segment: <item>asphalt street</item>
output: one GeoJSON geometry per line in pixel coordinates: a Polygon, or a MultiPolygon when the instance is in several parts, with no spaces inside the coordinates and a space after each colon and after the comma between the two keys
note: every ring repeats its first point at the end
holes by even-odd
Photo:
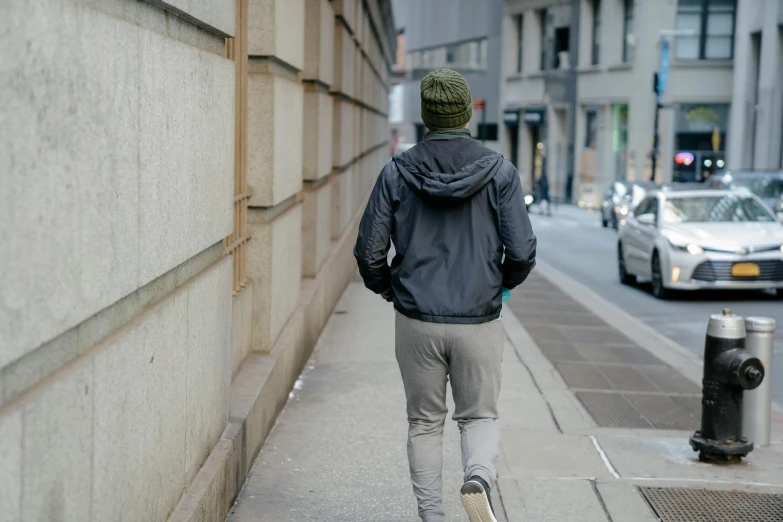
{"type": "Polygon", "coordinates": [[[561,206],[555,209],[552,216],[539,215],[535,206],[531,211],[531,218],[538,241],[538,257],[581,283],[695,354],[702,356],[707,323],[710,314],[720,313],[723,308],[730,308],[734,313],[744,316],[764,316],[774,318],[778,325],[776,337],[773,382],[773,396],[778,405],[783,405],[783,301],[763,292],[711,291],[680,293],[670,300],[662,301],[651,296],[649,285],[642,283],[632,287],[621,285],[618,278],[616,255],[617,234],[614,230],[601,228],[599,212],[561,206]]]}

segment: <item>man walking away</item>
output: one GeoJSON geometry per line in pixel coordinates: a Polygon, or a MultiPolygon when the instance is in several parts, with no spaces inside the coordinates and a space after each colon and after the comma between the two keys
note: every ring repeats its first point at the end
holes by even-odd
{"type": "Polygon", "coordinates": [[[446,385],[450,376],[455,408],[453,417],[460,429],[464,482],[460,495],[471,522],[495,522],[489,492],[497,477],[494,463],[499,451],[497,399],[500,391],[502,351],[506,340],[499,319],[503,289],[512,289],[524,281],[535,264],[536,240],[526,211],[518,174],[511,162],[472,139],[466,127],[472,115],[472,97],[465,79],[453,70],[436,70],[421,81],[421,114],[428,131],[422,142],[391,160],[380,173],[363,217],[354,251],[366,287],[393,303],[397,313],[395,350],[405,390],[409,425],[408,455],[413,488],[422,522],[442,522],[446,520],[442,505],[442,437],[446,414],[446,385]],[[386,261],[392,239],[396,252],[390,267],[386,261]]]}

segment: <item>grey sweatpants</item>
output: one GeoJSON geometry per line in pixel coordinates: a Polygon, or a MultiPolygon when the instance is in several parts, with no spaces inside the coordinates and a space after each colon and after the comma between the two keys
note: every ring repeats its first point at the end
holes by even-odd
{"type": "Polygon", "coordinates": [[[469,325],[431,323],[414,320],[397,313],[395,348],[405,390],[409,425],[408,440],[408,456],[414,493],[418,501],[419,515],[423,522],[444,522],[445,516],[442,505],[442,434],[447,413],[446,396],[446,385],[450,375],[455,409],[453,419],[458,422],[461,435],[462,463],[465,481],[472,476],[479,476],[492,486],[496,478],[495,460],[499,452],[499,431],[496,424],[498,399],[501,381],[501,362],[505,336],[500,321],[469,325]]]}

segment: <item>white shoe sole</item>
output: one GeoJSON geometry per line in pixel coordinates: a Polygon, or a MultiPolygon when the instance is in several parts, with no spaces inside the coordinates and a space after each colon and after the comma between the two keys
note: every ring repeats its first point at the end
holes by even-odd
{"type": "Polygon", "coordinates": [[[470,481],[465,483],[461,489],[461,499],[464,507],[469,517],[470,522],[498,522],[493,514],[485,491],[482,485],[477,482],[470,481]]]}

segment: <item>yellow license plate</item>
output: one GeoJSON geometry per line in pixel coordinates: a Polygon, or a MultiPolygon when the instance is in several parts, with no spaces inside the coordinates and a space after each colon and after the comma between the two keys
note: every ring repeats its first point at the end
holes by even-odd
{"type": "Polygon", "coordinates": [[[732,275],[738,277],[758,277],[760,274],[760,269],[758,265],[754,263],[738,263],[733,265],[732,270],[732,275]]]}

